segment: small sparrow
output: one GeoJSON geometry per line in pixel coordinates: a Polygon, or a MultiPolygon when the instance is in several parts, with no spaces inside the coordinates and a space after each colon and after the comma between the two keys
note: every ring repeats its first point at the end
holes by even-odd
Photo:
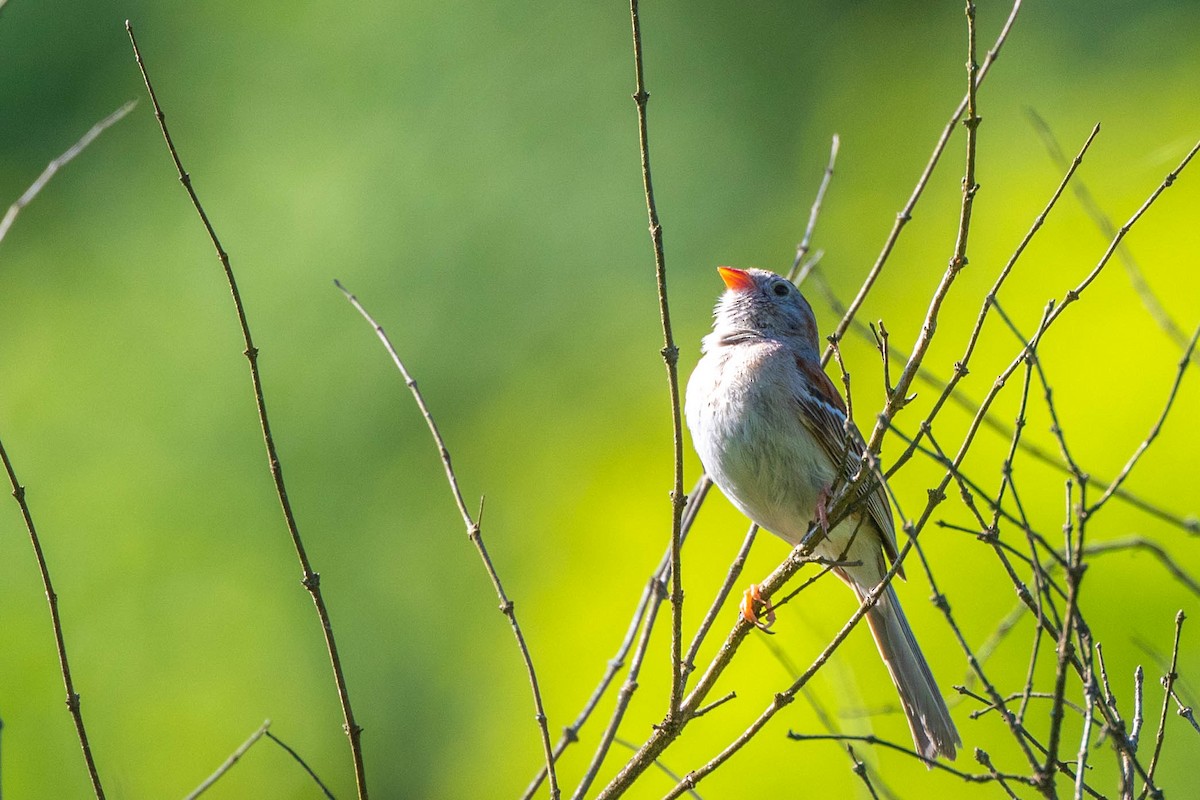
{"type": "MultiPolygon", "coordinates": [[[[717,270],[728,288],[716,305],[713,331],[703,339],[702,356],[690,379],[686,390],[686,418],[699,458],[715,484],[751,520],[795,546],[805,538],[811,522],[817,519],[825,535],[813,546],[813,554],[833,561],[861,563],[832,569],[862,601],[880,582],[898,551],[890,505],[882,483],[868,484],[858,510],[829,531],[825,513],[830,491],[838,474],[847,479],[857,472],[865,444],[857,427],[847,425],[847,407],[821,366],[815,314],[797,288],[784,277],[765,270],[721,267],[717,270]]],[[[890,583],[865,618],[899,696],[917,749],[925,757],[954,759],[961,739],[890,583]]],[[[742,612],[757,623],[758,591],[752,586],[742,612]]]]}

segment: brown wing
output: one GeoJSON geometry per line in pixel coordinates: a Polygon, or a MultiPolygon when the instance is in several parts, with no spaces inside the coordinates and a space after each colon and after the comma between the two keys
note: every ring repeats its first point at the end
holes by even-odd
{"type": "MultiPolygon", "coordinates": [[[[846,407],[832,382],[818,364],[798,357],[796,363],[799,370],[808,378],[807,382],[812,391],[808,395],[797,397],[803,422],[832,461],[843,464],[843,473],[848,480],[857,472],[866,444],[855,424],[850,426],[851,444],[847,455],[845,423],[847,418],[846,407]]],[[[885,489],[877,476],[871,476],[864,482],[858,492],[868,516],[883,534],[882,543],[884,551],[890,560],[894,560],[898,553],[893,518],[885,489]]],[[[897,573],[904,578],[902,567],[897,573]]]]}

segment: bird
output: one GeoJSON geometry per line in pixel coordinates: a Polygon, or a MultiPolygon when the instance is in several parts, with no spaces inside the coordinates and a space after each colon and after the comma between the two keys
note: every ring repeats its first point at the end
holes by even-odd
{"type": "MultiPolygon", "coordinates": [[[[815,520],[822,535],[812,549],[813,554],[839,564],[831,570],[852,589],[860,603],[878,586],[898,552],[891,508],[881,474],[864,483],[856,510],[829,531],[826,508],[835,479],[847,480],[857,474],[866,445],[835,386],[821,367],[816,319],[809,303],[792,282],[772,271],[719,266],[718,271],[726,287],[715,308],[713,330],[702,339],[702,355],[686,386],[685,415],[693,443],[705,471],[728,499],[753,522],[795,546],[803,542],[815,520]]],[[[864,617],[899,696],[917,752],[930,761],[940,756],[953,761],[961,740],[933,676],[902,609],[893,585],[888,583],[864,617]]],[[[742,611],[756,625],[761,600],[755,587],[750,587],[742,611]]]]}

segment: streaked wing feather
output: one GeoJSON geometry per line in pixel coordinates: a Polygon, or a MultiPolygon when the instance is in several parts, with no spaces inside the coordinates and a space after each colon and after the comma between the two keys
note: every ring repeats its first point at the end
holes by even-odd
{"type": "MultiPolygon", "coordinates": [[[[851,424],[850,458],[846,458],[846,407],[830,379],[817,364],[797,358],[797,367],[808,379],[807,384],[813,391],[797,398],[803,422],[832,461],[843,464],[844,475],[848,480],[857,472],[860,459],[867,446],[857,426],[851,424]]],[[[883,485],[877,481],[863,485],[872,487],[865,499],[865,509],[868,516],[883,534],[882,545],[890,561],[897,557],[898,550],[892,514],[883,485]]],[[[899,569],[898,574],[904,578],[903,570],[899,569]]]]}

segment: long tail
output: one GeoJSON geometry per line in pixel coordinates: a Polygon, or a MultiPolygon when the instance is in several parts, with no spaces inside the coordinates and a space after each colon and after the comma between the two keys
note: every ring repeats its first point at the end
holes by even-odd
{"type": "MultiPolygon", "coordinates": [[[[940,755],[953,761],[961,740],[927,663],[917,643],[894,591],[890,585],[865,617],[883,660],[898,691],[917,750],[927,758],[932,759],[940,755]]],[[[862,598],[859,587],[854,585],[856,594],[862,598]]]]}

